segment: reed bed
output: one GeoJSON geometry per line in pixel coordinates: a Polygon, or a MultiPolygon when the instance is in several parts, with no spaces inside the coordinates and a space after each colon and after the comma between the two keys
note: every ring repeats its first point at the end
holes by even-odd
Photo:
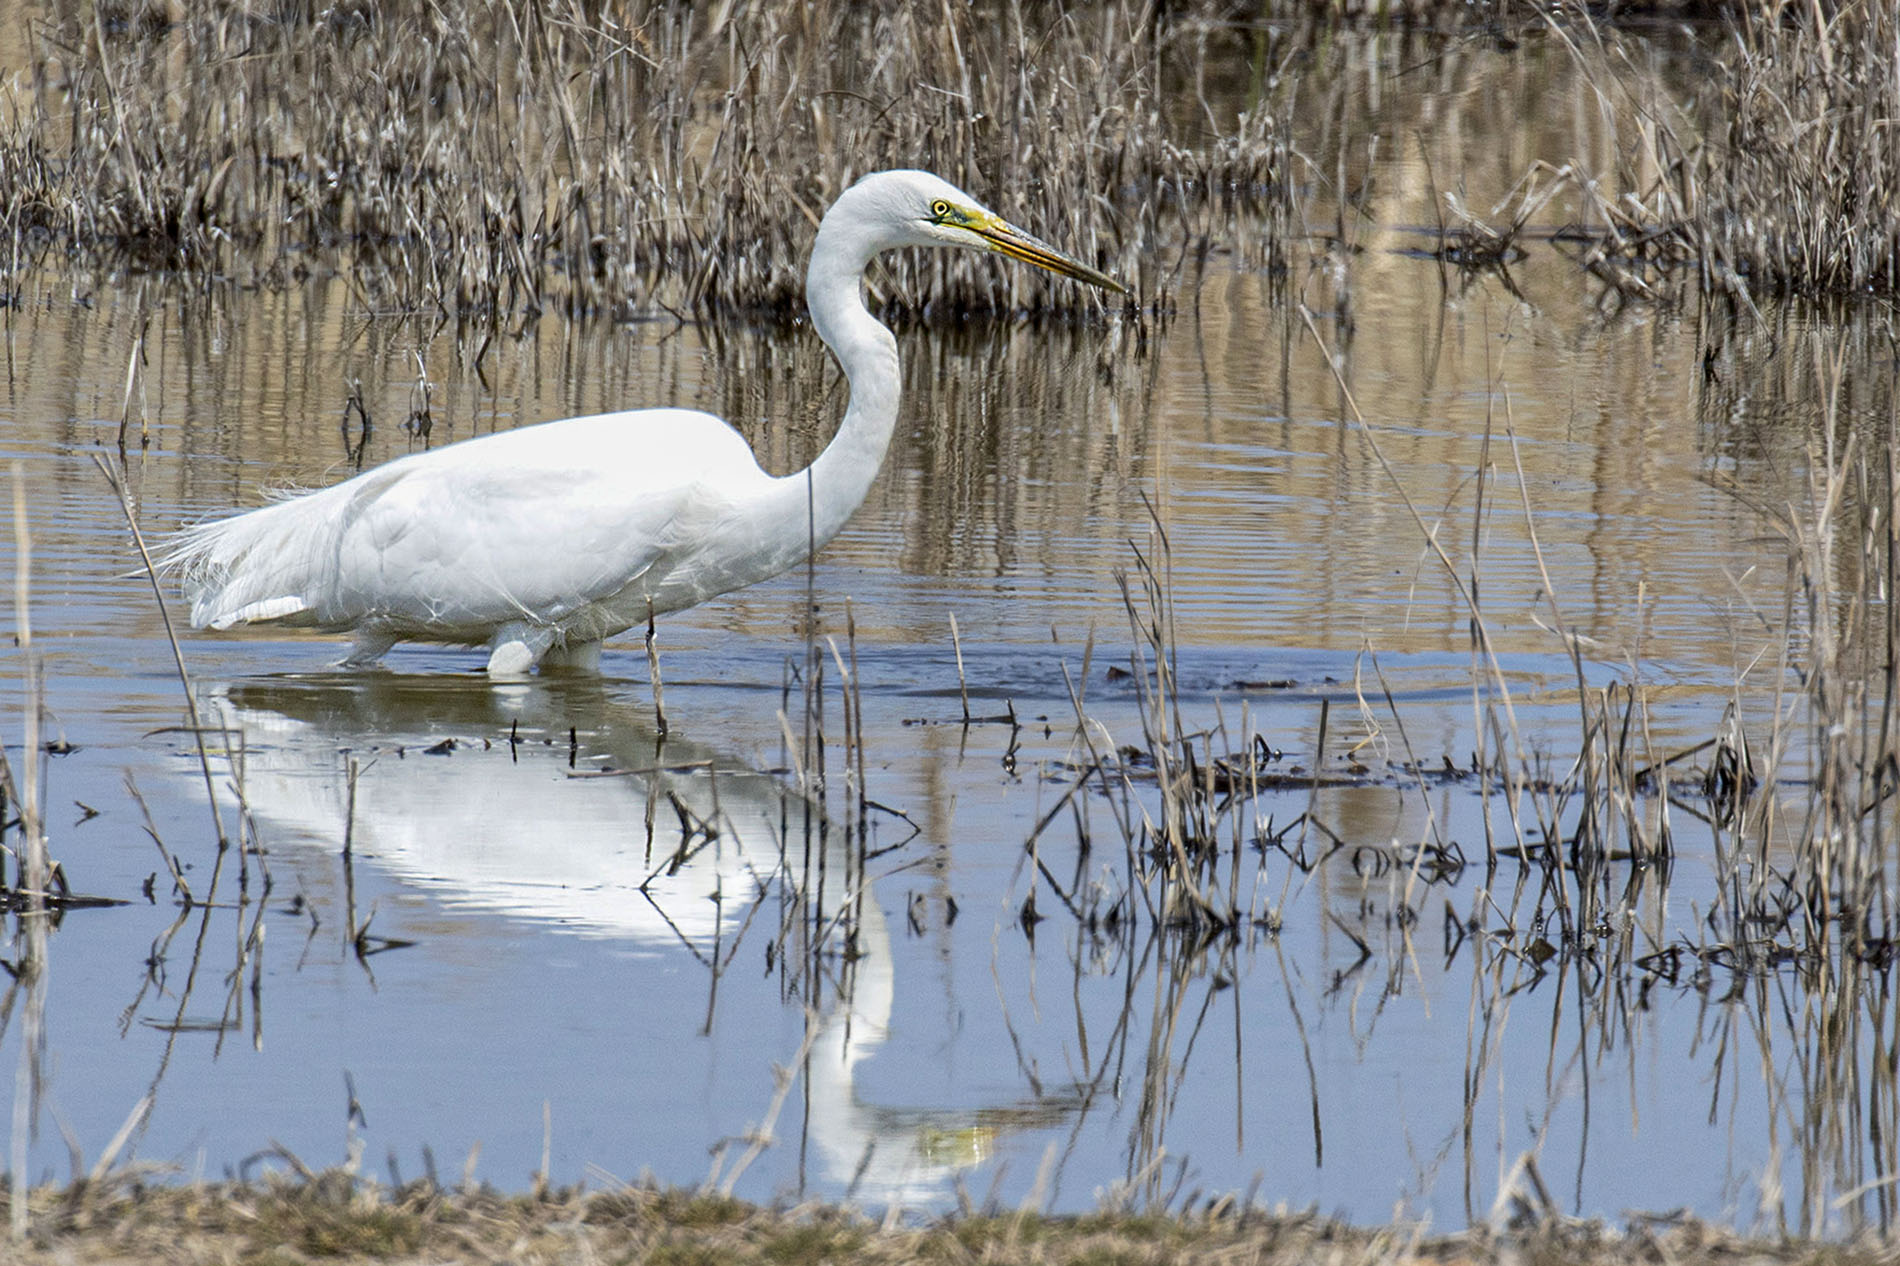
{"type": "Polygon", "coordinates": [[[1900,149],[1890,123],[1900,115],[1900,70],[1891,54],[1900,35],[1900,13],[1881,0],[1818,4],[1753,0],[1695,7],[1690,15],[1702,19],[1690,64],[1674,77],[1654,72],[1646,27],[1618,28],[1591,6],[1567,3],[1539,19],[1583,68],[1616,139],[1610,168],[1554,154],[1542,157],[1524,176],[1514,218],[1503,228],[1463,212],[1453,241],[1508,242],[1523,228],[1523,210],[1542,206],[1560,187],[1575,198],[1580,212],[1555,232],[1555,241],[1619,297],[1652,300],[1671,295],[1676,280],[1692,276],[1703,291],[1737,296],[1894,294],[1900,286],[1900,149]]]}
{"type": "MultiPolygon", "coordinates": [[[[893,166],[929,166],[1070,251],[1155,293],[1168,248],[1209,216],[1248,208],[1253,238],[1277,241],[1287,208],[1284,132],[1266,98],[1227,116],[1181,95],[1193,81],[1194,23],[1127,0],[1083,10],[1031,3],[846,5],[484,5],[456,1],[432,5],[60,7],[29,30],[29,64],[11,70],[0,145],[0,237],[14,267],[49,249],[243,284],[281,284],[311,270],[340,269],[373,310],[497,316],[546,311],[798,312],[805,246],[827,202],[862,173],[893,166]]],[[[1047,280],[928,257],[891,263],[896,290],[929,294],[932,311],[1066,309],[1086,302],[1047,280]]]]}
{"type": "Polygon", "coordinates": [[[1747,278],[1754,289],[1849,294],[1900,290],[1900,141],[1892,125],[1900,115],[1900,66],[1893,53],[1900,36],[1900,11],[1880,0],[1857,0],[1831,5],[1777,3],[1742,8],[1733,27],[1737,50],[1733,74],[1720,99],[1718,129],[1699,179],[1689,172],[1676,178],[1693,218],[1697,249],[1711,267],[1747,278]]]}
{"type": "MultiPolygon", "coordinates": [[[[1615,138],[1611,169],[1558,152],[1539,156],[1515,197],[1486,213],[1449,198],[1441,256],[1463,267],[1506,261],[1559,190],[1577,211],[1554,238],[1620,296],[1656,298],[1663,278],[1693,271],[1711,291],[1849,293],[1900,289],[1900,209],[1892,119],[1900,114],[1900,76],[1890,55],[1900,17],[1878,0],[1816,6],[1777,1],[1616,9],[1615,16],[1689,15],[1703,20],[1683,75],[1657,75],[1648,25],[1620,27],[1589,6],[1337,5],[1326,13],[1239,15],[1214,2],[1165,7],[1125,0],[1081,10],[1025,0],[848,5],[479,5],[456,0],[432,6],[63,6],[27,27],[22,65],[8,66],[0,121],[0,246],[12,274],[49,252],[186,275],[201,283],[285,284],[312,271],[344,273],[370,311],[500,319],[544,312],[797,314],[808,235],[830,199],[865,171],[898,165],[933,168],[1084,259],[1133,282],[1141,302],[1165,306],[1172,281],[1218,243],[1244,266],[1284,271],[1309,230],[1306,201],[1315,190],[1346,197],[1347,155],[1366,139],[1348,125],[1312,150],[1294,124],[1327,96],[1303,71],[1330,21],[1447,21],[1510,46],[1532,36],[1561,43],[1583,66],[1615,138]],[[1208,85],[1209,45],[1250,42],[1247,87],[1208,85]]],[[[1096,300],[1044,278],[934,254],[888,262],[892,315],[1090,310],[1096,300]]]]}

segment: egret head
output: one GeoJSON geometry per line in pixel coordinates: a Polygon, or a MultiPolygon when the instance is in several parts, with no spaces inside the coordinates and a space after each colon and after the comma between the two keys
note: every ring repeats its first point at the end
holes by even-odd
{"type": "Polygon", "coordinates": [[[842,196],[833,209],[833,214],[843,214],[868,227],[875,226],[868,253],[905,245],[940,246],[999,252],[1036,266],[1119,293],[1128,293],[1118,281],[1068,256],[1002,218],[968,194],[931,173],[914,170],[894,170],[867,175],[842,196]]]}

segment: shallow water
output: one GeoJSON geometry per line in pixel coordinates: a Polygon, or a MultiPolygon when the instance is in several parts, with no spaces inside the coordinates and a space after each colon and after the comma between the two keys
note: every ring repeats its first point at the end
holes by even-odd
{"type": "MultiPolygon", "coordinates": [[[[1501,921],[1517,871],[1481,865],[1502,811],[1467,779],[1425,782],[1400,767],[1468,766],[1477,737],[1471,614],[1426,542],[1430,532],[1480,604],[1528,748],[1559,774],[1577,748],[1577,676],[1554,622],[1584,634],[1585,680],[1654,685],[1654,750],[1688,748],[1716,732],[1739,674],[1776,662],[1788,551],[1772,511],[1799,500],[1820,406],[1794,362],[1839,343],[1863,359],[1843,400],[1849,424],[1883,418],[1892,384],[1867,317],[1610,304],[1571,262],[1540,249],[1503,277],[1451,276],[1417,253],[1414,152],[1375,168],[1393,192],[1345,268],[1292,286],[1221,261],[1186,275],[1166,322],[906,330],[905,420],[872,498],[812,568],[664,620],[658,637],[669,731],[660,742],[639,640],[613,644],[601,679],[490,686],[473,651],[404,646],[381,672],[332,673],[335,643],[275,636],[183,636],[223,828],[260,846],[222,861],[216,909],[182,911],[170,899],[155,834],[202,898],[218,865],[202,770],[162,622],[95,454],[127,427],[135,517],[149,538],[290,484],[321,485],[422,444],[403,423],[426,404],[430,445],[569,414],[652,402],[704,407],[733,419],[775,472],[798,468],[822,445],[843,390],[810,332],[544,321],[493,341],[358,307],[340,282],[187,299],[158,279],[35,275],[7,314],[0,456],[22,469],[48,732],[74,749],[43,760],[52,849],[76,889],[131,904],[67,914],[48,941],[43,1092],[29,1171],[64,1178],[71,1139],[89,1165],[148,1093],[127,1154],[190,1176],[302,1161],[523,1186],[546,1160],[554,1181],[715,1181],[753,1199],[842,1198],[928,1211],[988,1199],[1082,1209],[1123,1188],[1143,1198],[1233,1191],[1372,1221],[1399,1211],[1449,1225],[1488,1215],[1529,1153],[1558,1209],[1590,1216],[1679,1207],[1739,1219],[1831,1220],[1817,1197],[1873,1178],[1882,1154],[1852,1129],[1830,1139],[1785,1061],[1815,1073],[1795,977],[1602,973],[1581,959],[1537,964],[1459,937],[1445,920],[1501,921]],[[1343,846],[1308,873],[1271,848],[1235,872],[1260,923],[1218,946],[1085,927],[1049,886],[1115,888],[1123,869],[1110,798],[1087,792],[1039,840],[1040,881],[1024,847],[1084,761],[1071,681],[1103,747],[1141,741],[1128,623],[1118,579],[1160,552],[1149,514],[1165,528],[1183,708],[1241,749],[1258,733],[1286,775],[1248,810],[1275,829],[1309,811],[1343,846]],[[824,796],[801,797],[806,595],[860,684],[866,828],[855,830],[837,667],[826,648],[824,796]],[[1355,424],[1291,300],[1311,302],[1377,447],[1355,424]],[[1411,849],[1455,839],[1474,864],[1454,882],[1420,881],[1411,849]]],[[[1707,845],[1684,823],[1673,869],[1616,874],[1602,937],[1638,955],[1693,933],[1712,893],[1707,845]]],[[[1412,102],[1480,112],[1506,87],[1445,72],[1412,102]]],[[[16,653],[0,685],[15,770],[26,690],[16,653]]],[[[19,1020],[5,1026],[0,1068],[21,1061],[19,1020]]]]}

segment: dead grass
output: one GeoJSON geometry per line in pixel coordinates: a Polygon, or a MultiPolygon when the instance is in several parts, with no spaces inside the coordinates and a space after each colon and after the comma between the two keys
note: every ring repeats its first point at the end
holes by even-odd
{"type": "Polygon", "coordinates": [[[1771,295],[1891,295],[1900,290],[1900,183],[1900,65],[1892,54],[1900,35],[1900,11],[1885,0],[1842,0],[1837,4],[1754,0],[1707,7],[1697,66],[1674,78],[1658,78],[1643,50],[1644,34],[1604,25],[1596,7],[1566,3],[1545,16],[1552,36],[1570,50],[1594,87],[1597,109],[1614,126],[1616,162],[1610,171],[1550,154],[1525,176],[1526,203],[1560,184],[1574,191],[1586,211],[1558,234],[1560,243],[1576,244],[1577,261],[1623,298],[1655,299],[1673,291],[1672,280],[1693,276],[1704,293],[1730,293],[1747,304],[1771,295]]]}
{"type": "MultiPolygon", "coordinates": [[[[341,269],[373,309],[468,315],[566,310],[797,311],[806,243],[824,206],[860,174],[895,165],[933,168],[1084,259],[1134,281],[1152,298],[1168,249],[1207,215],[1253,207],[1249,237],[1278,239],[1284,135],[1265,97],[1235,116],[1192,98],[1195,23],[1128,0],[1082,9],[1028,3],[851,5],[477,4],[473,2],[392,5],[63,7],[33,26],[0,108],[0,242],[15,267],[49,249],[243,284],[280,284],[313,270],[341,269]]],[[[1059,286],[929,257],[893,263],[903,293],[927,293],[938,310],[1043,310],[1079,303],[1059,286]]]]}
{"type": "Polygon", "coordinates": [[[35,1237],[10,1248],[10,1261],[26,1266],[163,1260],[173,1264],[309,1262],[692,1262],[800,1264],[826,1262],[1214,1263],[1218,1262],[1374,1264],[1511,1262],[1609,1264],[1663,1261],[1682,1264],[1828,1262],[1843,1266],[1892,1261],[1893,1246],[1875,1241],[1844,1244],[1751,1241],[1691,1220],[1638,1221],[1625,1231],[1557,1219],[1496,1233],[1482,1229],[1435,1237],[1416,1226],[1352,1229],[1312,1214],[1270,1213],[1225,1201],[1189,1214],[1105,1213],[1060,1219],[1025,1213],[974,1215],[913,1226],[881,1226],[851,1212],[815,1205],[770,1209],[721,1200],[716,1218],[694,1216],[705,1198],[645,1188],[515,1198],[488,1191],[450,1192],[419,1182],[394,1191],[331,1173],[307,1181],[44,1189],[33,1194],[35,1237]]]}
{"type": "MultiPolygon", "coordinates": [[[[12,275],[49,251],[210,283],[283,285],[311,272],[341,271],[371,311],[498,317],[558,311],[797,313],[805,245],[824,205],[857,176],[885,166],[929,166],[1158,302],[1181,271],[1219,243],[1243,266],[1281,270],[1306,230],[1302,194],[1338,166],[1339,153],[1297,151],[1288,122],[1315,107],[1304,69],[1318,36],[1285,38],[1289,23],[1452,21],[1507,48],[1535,34],[1576,56],[1616,137],[1610,170],[1567,154],[1539,155],[1516,198],[1485,214],[1454,204],[1440,252],[1450,264],[1495,267],[1515,252],[1528,219],[1562,189],[1582,211],[1556,237],[1617,295],[1654,299],[1666,278],[1696,275],[1708,291],[1854,294],[1900,290],[1900,70],[1892,57],[1900,16],[1885,0],[1612,6],[1377,2],[1239,15],[1214,0],[1166,7],[1126,0],[1080,8],[1017,0],[678,6],[444,2],[436,4],[61,6],[30,25],[0,93],[0,259],[12,275]],[[1245,91],[1208,87],[1209,38],[1264,20],[1282,28],[1247,54],[1245,91]],[[1701,18],[1698,62],[1661,79],[1645,49],[1656,16],[1701,18]]],[[[1045,279],[933,254],[890,262],[891,313],[1083,310],[1095,300],[1045,279]]]]}
{"type": "Polygon", "coordinates": [[[1900,63],[1893,54],[1900,37],[1900,11],[1885,0],[1855,0],[1827,5],[1776,1],[1742,9],[1735,38],[1740,50],[1720,107],[1725,122],[1702,180],[1694,228],[1709,265],[1749,278],[1755,289],[1835,293],[1893,292],[1900,287],[1900,105],[1900,63]]]}

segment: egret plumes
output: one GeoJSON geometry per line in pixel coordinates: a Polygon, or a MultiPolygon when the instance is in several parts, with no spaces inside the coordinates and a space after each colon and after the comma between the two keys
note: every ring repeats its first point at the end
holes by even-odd
{"type": "Polygon", "coordinates": [[[487,646],[490,675],[520,676],[543,664],[596,668],[603,638],[796,567],[839,532],[867,495],[893,436],[901,385],[896,339],[863,305],[862,275],[875,254],[904,246],[946,246],[999,252],[1062,275],[1120,292],[1120,284],[1011,225],[950,184],[921,170],[869,175],[842,194],[820,222],[807,273],[806,296],[814,327],[840,363],[849,385],[849,405],[834,437],[808,469],[777,478],[761,469],[745,440],[723,420],[702,412],[662,407],[541,423],[399,458],[331,487],[183,530],[172,542],[165,561],[180,572],[195,628],[266,624],[351,634],[347,664],[371,664],[400,640],[487,646]]]}

